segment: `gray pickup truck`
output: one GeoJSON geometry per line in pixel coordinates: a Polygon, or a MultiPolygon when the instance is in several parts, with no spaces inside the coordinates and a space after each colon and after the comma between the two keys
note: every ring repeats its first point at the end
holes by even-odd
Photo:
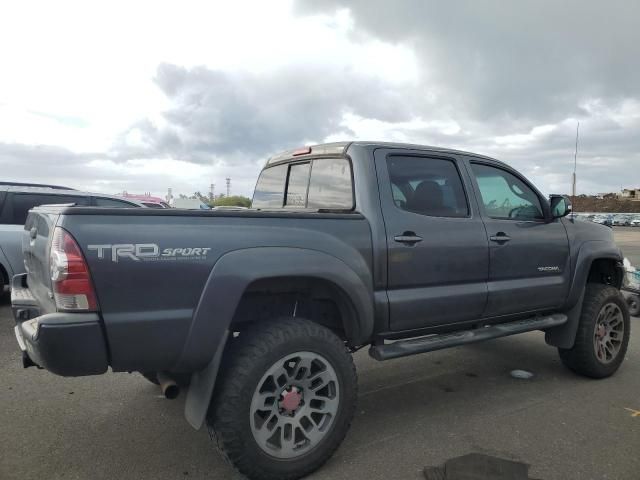
{"type": "Polygon", "coordinates": [[[371,357],[381,361],[536,330],[545,332],[545,341],[558,349],[562,362],[576,373],[597,379],[614,374],[624,359],[630,334],[629,313],[619,290],[623,279],[622,256],[607,227],[571,219],[569,199],[555,194],[548,200],[518,172],[498,160],[470,153],[415,145],[356,142],[319,145],[283,153],[268,160],[258,179],[251,210],[201,211],[44,206],[32,209],[25,223],[23,245],[28,273],[13,278],[12,299],[16,334],[25,366],[36,365],[63,376],[96,375],[107,371],[140,372],[172,394],[186,387],[185,416],[196,430],[206,424],[225,456],[244,474],[253,479],[294,479],[314,471],[329,458],[342,441],[352,420],[357,398],[357,377],[351,353],[368,345],[371,357]]]}

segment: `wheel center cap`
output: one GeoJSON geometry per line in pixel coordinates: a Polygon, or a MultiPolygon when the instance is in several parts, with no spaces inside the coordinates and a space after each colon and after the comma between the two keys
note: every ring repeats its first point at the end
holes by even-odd
{"type": "Polygon", "coordinates": [[[285,410],[290,414],[296,411],[299,407],[302,399],[302,395],[296,387],[292,387],[288,390],[285,390],[281,395],[280,407],[285,410]]]}
{"type": "Polygon", "coordinates": [[[606,334],[606,327],[603,325],[599,325],[597,331],[597,335],[601,340],[606,334]]]}

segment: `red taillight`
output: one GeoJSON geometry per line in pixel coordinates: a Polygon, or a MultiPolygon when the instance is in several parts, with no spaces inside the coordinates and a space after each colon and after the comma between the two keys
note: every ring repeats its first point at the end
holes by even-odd
{"type": "Polygon", "coordinates": [[[56,226],[53,237],[50,254],[50,262],[52,286],[55,303],[58,310],[73,311],[96,311],[98,306],[88,267],[80,249],[73,237],[66,230],[56,226]]]}

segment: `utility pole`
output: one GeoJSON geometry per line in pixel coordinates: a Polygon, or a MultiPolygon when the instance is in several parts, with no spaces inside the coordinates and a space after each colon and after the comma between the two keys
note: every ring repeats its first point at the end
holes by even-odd
{"type": "Polygon", "coordinates": [[[226,179],[226,196],[229,197],[230,195],[231,179],[232,178],[228,177],[226,179]]]}
{"type": "Polygon", "coordinates": [[[210,201],[213,201],[215,197],[214,195],[214,191],[215,185],[216,184],[212,183],[210,185],[210,190],[209,197],[210,201]]]}
{"type": "Polygon", "coordinates": [[[576,129],[576,139],[575,143],[574,162],[574,169],[572,177],[572,202],[575,203],[576,191],[576,181],[577,159],[578,146],[579,130],[579,121],[578,121],[576,129]]]}

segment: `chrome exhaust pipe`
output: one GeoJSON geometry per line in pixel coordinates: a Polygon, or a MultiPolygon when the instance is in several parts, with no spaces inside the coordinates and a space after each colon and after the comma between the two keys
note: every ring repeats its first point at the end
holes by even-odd
{"type": "Polygon", "coordinates": [[[174,399],[178,397],[180,392],[180,388],[176,382],[176,381],[169,377],[163,372],[157,372],[157,378],[163,395],[168,399],[174,399]]]}

